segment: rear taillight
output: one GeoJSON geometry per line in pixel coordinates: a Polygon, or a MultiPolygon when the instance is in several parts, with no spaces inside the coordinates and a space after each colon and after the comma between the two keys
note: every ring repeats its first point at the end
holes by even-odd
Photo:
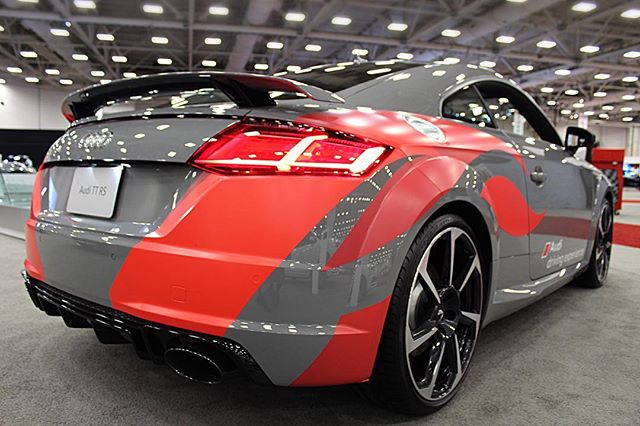
{"type": "Polygon", "coordinates": [[[362,175],[367,173],[387,155],[390,148],[366,139],[339,132],[288,123],[284,124],[272,121],[239,122],[229,127],[201,146],[188,162],[193,165],[208,170],[231,174],[319,174],[362,175]]]}

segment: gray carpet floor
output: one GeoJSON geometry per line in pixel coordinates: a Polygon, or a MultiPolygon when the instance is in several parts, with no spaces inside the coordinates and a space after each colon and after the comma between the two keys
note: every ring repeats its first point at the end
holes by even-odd
{"type": "Polygon", "coordinates": [[[168,369],[137,358],[129,345],[104,346],[98,343],[91,330],[67,329],[60,318],[49,317],[32,307],[19,276],[23,255],[23,241],[0,236],[0,352],[0,424],[276,424],[280,423],[383,424],[400,423],[522,425],[558,424],[577,425],[640,425],[640,250],[614,246],[612,269],[607,287],[593,291],[569,286],[558,291],[533,306],[487,327],[483,332],[472,368],[459,394],[446,408],[425,419],[394,414],[370,405],[350,386],[314,389],[291,389],[259,386],[242,379],[211,387],[191,383],[177,376],[168,369]]]}

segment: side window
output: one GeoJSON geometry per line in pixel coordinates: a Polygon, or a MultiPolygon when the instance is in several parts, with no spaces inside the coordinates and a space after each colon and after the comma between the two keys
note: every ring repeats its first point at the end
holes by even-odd
{"type": "Polygon", "coordinates": [[[482,82],[477,84],[477,88],[486,104],[492,117],[498,128],[506,132],[526,138],[533,138],[562,145],[554,128],[541,111],[524,95],[514,88],[499,82],[482,82]]]}
{"type": "Polygon", "coordinates": [[[442,113],[443,117],[462,121],[483,127],[494,127],[494,126],[488,111],[484,107],[481,99],[474,87],[470,86],[466,86],[446,99],[443,104],[442,113]]]}

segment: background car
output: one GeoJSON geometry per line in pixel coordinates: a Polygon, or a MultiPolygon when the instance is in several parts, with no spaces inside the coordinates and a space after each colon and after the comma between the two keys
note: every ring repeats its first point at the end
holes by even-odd
{"type": "MultiPolygon", "coordinates": [[[[578,277],[585,286],[600,287],[606,280],[611,250],[612,222],[610,184],[598,169],[573,156],[544,114],[529,96],[494,71],[470,65],[419,64],[390,61],[308,69],[281,78],[229,73],[179,73],[141,77],[90,87],[69,96],[62,109],[73,125],[50,149],[38,174],[31,216],[27,224],[26,284],[34,303],[49,314],[60,315],[70,327],[91,327],[104,343],[131,342],[141,357],[168,364],[179,374],[200,382],[215,383],[239,368],[259,381],[288,386],[316,386],[367,382],[366,393],[377,403],[406,412],[423,413],[439,409],[455,395],[467,372],[482,327],[535,301],[578,277]]],[[[588,151],[594,142],[587,132],[567,135],[588,151]]]]}

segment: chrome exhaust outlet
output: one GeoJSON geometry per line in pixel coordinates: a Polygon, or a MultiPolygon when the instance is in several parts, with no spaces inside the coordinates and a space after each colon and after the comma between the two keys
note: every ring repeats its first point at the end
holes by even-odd
{"type": "Polygon", "coordinates": [[[220,383],[226,375],[237,368],[233,362],[223,353],[219,350],[208,346],[196,347],[185,346],[187,347],[176,347],[167,349],[164,354],[165,361],[170,368],[178,374],[186,378],[199,383],[211,385],[220,383]]]}

